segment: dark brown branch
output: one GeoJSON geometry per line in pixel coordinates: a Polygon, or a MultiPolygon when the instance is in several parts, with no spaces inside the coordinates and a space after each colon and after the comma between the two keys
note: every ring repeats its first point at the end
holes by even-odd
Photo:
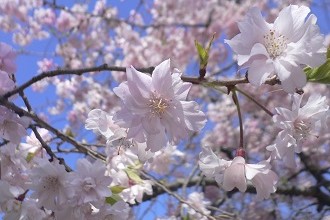
{"type": "MultiPolygon", "coordinates": [[[[72,170],[65,162],[63,158],[58,158],[54,153],[50,147],[43,139],[39,133],[35,126],[31,126],[31,128],[33,131],[36,137],[39,141],[40,142],[42,147],[46,150],[47,153],[51,158],[52,161],[54,158],[60,161],[60,164],[64,165],[66,171],[71,172],[72,170]]],[[[23,100],[24,103],[28,110],[28,112],[33,113],[32,107],[31,106],[24,92],[25,91],[20,91],[19,94],[23,100]]]]}
{"type": "MultiPolygon", "coordinates": [[[[33,77],[29,80],[13,90],[6,93],[3,97],[7,98],[22,91],[30,86],[35,83],[46,78],[51,77],[63,75],[81,75],[85,73],[105,71],[113,71],[126,72],[126,67],[109,66],[106,64],[95,67],[84,68],[78,69],[59,69],[42,73],[38,75],[33,77]]],[[[194,77],[181,76],[181,79],[186,82],[189,82],[195,84],[201,84],[207,86],[234,86],[238,84],[242,84],[249,83],[248,79],[246,77],[242,78],[227,80],[213,80],[201,79],[194,77]]],[[[137,70],[145,73],[152,74],[154,67],[150,67],[146,68],[137,68],[137,70]]],[[[266,80],[265,84],[273,85],[279,83],[277,79],[274,77],[266,80]]]]}
{"type": "MultiPolygon", "coordinates": [[[[329,206],[330,206],[330,197],[325,195],[320,192],[317,186],[314,186],[302,188],[294,187],[296,186],[290,187],[282,187],[278,186],[277,189],[276,194],[287,196],[301,196],[305,197],[314,198],[324,205],[329,206]]],[[[152,195],[148,195],[144,194],[142,201],[147,201],[157,197],[162,194],[166,193],[168,193],[161,188],[156,186],[153,186],[153,193],[152,195]]],[[[167,190],[176,191],[182,188],[185,183],[185,179],[181,179],[183,180],[178,180],[174,183],[166,185],[167,190]]],[[[200,178],[193,178],[192,180],[187,183],[187,187],[195,186],[200,180],[200,178]]],[[[204,180],[204,185],[211,185],[218,186],[218,184],[213,180],[204,180]]],[[[255,188],[249,185],[246,192],[255,194],[256,192],[255,188]]],[[[235,193],[240,192],[235,188],[233,191],[227,192],[231,195],[235,193]]]]}
{"type": "Polygon", "coordinates": [[[35,126],[32,126],[32,129],[36,137],[41,144],[44,149],[45,149],[47,153],[51,158],[52,161],[55,157],[55,159],[59,160],[60,164],[62,164],[67,172],[71,172],[72,170],[66,163],[64,159],[62,158],[57,157],[55,153],[52,150],[48,144],[43,140],[41,136],[37,130],[35,126]]]}
{"type": "MultiPolygon", "coordinates": [[[[7,98],[13,95],[22,91],[33,84],[39,81],[48,77],[52,77],[62,75],[81,75],[85,73],[93,72],[108,71],[116,71],[125,72],[127,68],[123,67],[109,66],[106,64],[105,64],[95,67],[86,68],[78,69],[61,69],[45,72],[33,77],[29,80],[20,86],[11,91],[7,92],[4,96],[4,98],[7,98]]],[[[142,72],[151,73],[153,73],[152,72],[154,68],[152,67],[148,67],[150,68],[144,68],[136,69],[140,71],[142,72]]]]}

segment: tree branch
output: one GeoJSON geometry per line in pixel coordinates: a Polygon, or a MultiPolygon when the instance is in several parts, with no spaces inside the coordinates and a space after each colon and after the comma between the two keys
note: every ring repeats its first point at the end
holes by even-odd
{"type": "Polygon", "coordinates": [[[50,131],[56,135],[58,137],[64,141],[69,143],[76,147],[80,152],[87,154],[93,157],[93,158],[97,158],[102,160],[105,161],[106,157],[102,154],[94,151],[83,145],[77,142],[72,138],[64,134],[60,131],[50,125],[46,122],[41,119],[36,115],[32,112],[29,112],[25,110],[20,108],[14,104],[10,102],[5,98],[2,96],[0,96],[0,104],[10,109],[19,115],[28,117],[35,121],[38,125],[50,131]]]}
{"type": "MultiPolygon", "coordinates": [[[[126,67],[110,66],[104,64],[99,66],[86,68],[76,69],[60,69],[44,72],[38,75],[33,77],[29,80],[21,85],[3,95],[4,98],[9,98],[9,97],[22,91],[37,82],[49,77],[64,75],[81,75],[85,73],[96,72],[107,71],[111,71],[126,72],[126,67]]],[[[219,86],[234,86],[238,84],[243,84],[250,83],[246,77],[236,79],[226,80],[217,80],[199,79],[198,77],[194,77],[182,76],[181,79],[186,82],[189,82],[193,84],[199,84],[210,87],[219,86]]],[[[274,85],[280,83],[276,77],[273,77],[266,80],[264,84],[274,85]]],[[[137,68],[138,71],[150,74],[152,74],[154,67],[150,67],[146,68],[137,68]]]]}

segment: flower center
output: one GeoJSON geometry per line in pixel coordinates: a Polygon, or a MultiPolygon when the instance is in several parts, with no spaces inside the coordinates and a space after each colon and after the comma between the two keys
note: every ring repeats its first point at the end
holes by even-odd
{"type": "Polygon", "coordinates": [[[91,189],[96,187],[95,181],[90,177],[86,178],[85,178],[83,183],[83,187],[85,191],[89,191],[91,189]]]}
{"type": "Polygon", "coordinates": [[[43,187],[46,191],[47,190],[55,192],[59,184],[59,181],[57,177],[52,176],[48,176],[43,178],[43,187]]]}
{"type": "Polygon", "coordinates": [[[156,115],[161,116],[169,106],[168,100],[160,97],[153,97],[153,98],[149,100],[149,106],[151,110],[151,113],[156,115]]]}
{"type": "Polygon", "coordinates": [[[311,123],[306,120],[301,120],[297,119],[296,121],[295,119],[294,125],[296,138],[301,139],[305,138],[306,137],[310,134],[311,130],[311,123]]]}
{"type": "Polygon", "coordinates": [[[285,36],[277,34],[274,30],[271,29],[265,36],[264,34],[264,44],[266,48],[267,51],[272,59],[276,58],[276,57],[280,56],[287,47],[287,39],[285,36]]]}

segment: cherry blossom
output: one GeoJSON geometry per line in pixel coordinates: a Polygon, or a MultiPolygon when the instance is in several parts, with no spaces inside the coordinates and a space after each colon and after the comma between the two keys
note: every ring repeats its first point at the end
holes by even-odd
{"type": "Polygon", "coordinates": [[[171,165],[175,165],[179,163],[184,157],[184,153],[178,149],[177,150],[177,146],[167,145],[166,147],[159,151],[155,152],[152,162],[147,164],[147,168],[156,172],[163,175],[168,174],[170,171],[171,165]]]}
{"type": "Polygon", "coordinates": [[[270,194],[276,192],[276,188],[275,186],[278,180],[276,173],[269,169],[272,167],[267,159],[256,164],[247,164],[244,158],[240,156],[236,156],[233,160],[229,161],[222,159],[217,157],[212,150],[208,147],[204,147],[202,152],[200,156],[199,166],[203,173],[208,177],[214,177],[217,183],[222,186],[224,190],[229,191],[233,190],[236,186],[241,192],[245,192],[247,188],[247,181],[251,182],[253,186],[255,186],[257,193],[256,199],[260,200],[269,198],[270,194]]]}
{"type": "Polygon", "coordinates": [[[99,208],[99,210],[98,215],[95,215],[95,220],[100,219],[122,220],[124,220],[129,219],[130,211],[129,205],[123,201],[118,201],[113,205],[111,206],[107,204],[99,208]]]}
{"type": "MultiPolygon", "coordinates": [[[[43,150],[42,145],[40,142],[36,137],[35,133],[31,131],[31,135],[26,137],[26,143],[21,143],[19,147],[19,150],[21,154],[25,157],[27,157],[29,153],[34,155],[35,157],[37,153],[38,154],[42,155],[43,154],[45,155],[46,153],[44,149],[43,150]]],[[[40,128],[42,129],[37,129],[38,132],[44,142],[46,143],[50,141],[52,137],[48,130],[46,129],[40,128]]]]}
{"type": "Polygon", "coordinates": [[[139,142],[147,142],[147,148],[154,152],[159,150],[166,145],[168,139],[172,142],[177,142],[181,139],[186,138],[189,133],[193,131],[198,131],[202,129],[206,121],[203,113],[199,110],[196,102],[192,101],[185,101],[189,91],[191,84],[187,83],[181,81],[179,72],[171,74],[170,69],[170,60],[166,60],[156,67],[151,77],[138,71],[133,67],[127,68],[127,82],[122,83],[114,89],[115,94],[119,96],[123,103],[122,108],[115,116],[115,121],[123,127],[129,128],[128,133],[128,138],[133,138],[139,142]]]}
{"type": "MultiPolygon", "coordinates": [[[[0,30],[6,43],[0,43],[0,97],[11,91],[15,95],[0,98],[0,216],[6,219],[90,219],[150,219],[179,219],[186,218],[193,219],[242,218],[246,219],[297,218],[322,218],[330,205],[327,196],[329,163],[329,88],[326,84],[310,83],[305,86],[305,66],[316,67],[325,61],[323,39],[316,22],[316,16],[310,13],[308,6],[317,14],[319,5],[309,0],[255,0],[237,1],[167,0],[141,1],[127,13],[119,5],[135,5],[124,1],[115,2],[103,0],[69,3],[62,1],[40,0],[2,0],[0,6],[0,30]],[[214,40],[210,48],[205,77],[198,76],[199,64],[195,41],[206,47],[213,35],[214,40]],[[237,62],[243,68],[248,68],[249,84],[237,71],[237,62]],[[276,85],[262,85],[256,89],[251,86],[261,84],[270,77],[277,78],[276,85]],[[233,158],[233,151],[243,144],[249,158],[237,153],[233,158]],[[222,41],[224,36],[230,38],[239,34],[227,42],[238,56],[233,55],[222,41]],[[257,189],[256,201],[239,190],[253,192],[251,185],[257,189]],[[301,96],[288,94],[296,91],[309,96],[306,102],[301,96]],[[206,119],[200,108],[206,109],[209,121],[203,130],[206,119]],[[97,136],[93,139],[83,128],[84,124],[87,130],[92,130],[97,136]],[[285,166],[281,163],[270,164],[272,159],[283,159],[285,166]],[[269,197],[277,189],[272,201],[258,201],[269,197]],[[289,105],[290,98],[294,99],[292,109],[283,108],[289,105]],[[233,101],[231,94],[235,90],[239,98],[233,101]],[[296,162],[294,154],[299,152],[304,152],[296,162]],[[281,182],[272,170],[281,173],[281,182]],[[199,158],[200,146],[213,146],[204,148],[199,158]],[[171,64],[183,70],[171,70],[171,64]],[[148,73],[138,72],[139,68],[146,69],[148,73]],[[34,91],[41,92],[35,100],[34,91]],[[36,138],[35,127],[41,137],[36,138]],[[246,19],[235,25],[246,14],[246,19]],[[268,160],[259,161],[271,154],[268,160]],[[38,103],[46,97],[46,103],[38,103]]],[[[317,72],[316,77],[327,77],[327,71],[317,72]]],[[[327,36],[324,45],[330,44],[327,36]]]]}
{"type": "Polygon", "coordinates": [[[31,196],[38,199],[38,204],[48,209],[52,210],[56,210],[57,207],[67,202],[68,199],[74,195],[74,189],[71,184],[72,179],[72,175],[64,170],[66,169],[62,164],[61,166],[57,160],[51,163],[46,159],[38,159],[38,166],[34,167],[31,171],[30,175],[31,181],[30,187],[33,191],[31,196]]]}
{"type": "Polygon", "coordinates": [[[277,113],[273,116],[273,120],[276,126],[281,129],[275,141],[275,144],[268,146],[267,149],[272,152],[272,156],[277,159],[283,159],[286,165],[290,167],[295,167],[296,163],[293,154],[302,152],[302,147],[301,145],[303,141],[312,136],[317,136],[317,133],[322,129],[328,129],[326,122],[329,115],[329,106],[326,101],[326,97],[316,94],[311,95],[303,106],[301,107],[303,95],[294,94],[292,97],[292,108],[291,110],[279,107],[275,109],[277,113]]]}
{"type": "Polygon", "coordinates": [[[211,202],[204,200],[204,194],[202,193],[194,192],[190,194],[189,194],[187,202],[192,206],[194,207],[194,209],[187,205],[188,204],[183,204],[183,208],[187,208],[189,216],[189,218],[194,219],[207,220],[207,217],[202,215],[200,212],[201,212],[204,214],[210,214],[211,212],[206,207],[206,206],[211,204],[209,203],[211,202]],[[198,213],[196,210],[200,211],[198,213]]]}
{"type": "Polygon", "coordinates": [[[5,72],[1,70],[0,71],[0,95],[2,95],[9,91],[11,91],[13,88],[14,90],[15,84],[12,79],[11,80],[7,72],[5,72]]]}
{"type": "Polygon", "coordinates": [[[2,42],[0,42],[0,70],[7,72],[7,73],[12,74],[16,72],[16,66],[15,62],[16,54],[11,46],[8,45],[2,42]]]}
{"type": "Polygon", "coordinates": [[[306,76],[303,71],[301,65],[308,65],[315,68],[325,62],[325,54],[324,37],[319,33],[319,28],[316,24],[317,17],[312,14],[307,17],[310,11],[308,7],[304,6],[290,5],[282,10],[279,14],[274,23],[268,23],[263,19],[260,11],[256,8],[249,10],[244,20],[238,23],[239,28],[241,33],[237,35],[232,39],[226,41],[238,56],[237,58],[238,64],[243,68],[248,67],[248,79],[253,85],[260,86],[268,78],[275,73],[281,82],[283,89],[287,92],[292,93],[298,88],[302,88],[306,83],[306,76]]]}
{"type": "Polygon", "coordinates": [[[88,130],[93,130],[94,133],[103,135],[106,139],[110,139],[114,134],[115,130],[120,128],[119,126],[115,125],[112,119],[112,116],[109,115],[105,112],[100,109],[93,109],[88,113],[88,117],[86,120],[85,128],[88,130]]]}
{"type": "Polygon", "coordinates": [[[20,202],[16,200],[17,197],[23,193],[24,193],[24,190],[22,188],[18,187],[12,186],[5,181],[1,180],[0,181],[0,209],[4,211],[11,211],[14,209],[20,208],[20,202]]]}
{"type": "Polygon", "coordinates": [[[1,137],[16,144],[19,144],[21,139],[25,134],[26,136],[26,129],[28,126],[29,122],[30,121],[26,119],[28,118],[20,117],[8,109],[2,106],[0,106],[0,137],[1,137]]]}
{"type": "Polygon", "coordinates": [[[98,160],[92,164],[88,160],[84,159],[77,160],[77,169],[74,174],[75,176],[71,183],[75,189],[76,198],[79,204],[90,202],[97,201],[105,197],[111,196],[111,190],[108,188],[112,182],[112,178],[108,176],[105,176],[106,167],[105,164],[98,160]]]}

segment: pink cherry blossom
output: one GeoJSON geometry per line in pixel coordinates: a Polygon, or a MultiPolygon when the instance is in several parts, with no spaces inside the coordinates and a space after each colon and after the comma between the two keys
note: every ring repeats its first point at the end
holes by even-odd
{"type": "Polygon", "coordinates": [[[181,205],[188,210],[187,212],[189,213],[189,217],[193,219],[205,220],[209,219],[205,216],[204,216],[200,213],[199,212],[201,212],[204,214],[210,214],[211,212],[205,207],[208,205],[210,205],[210,201],[208,201],[204,199],[204,195],[203,193],[193,192],[189,194],[187,201],[193,208],[192,208],[186,204],[181,205]],[[196,210],[200,211],[198,212],[196,210]]]}
{"type": "Polygon", "coordinates": [[[58,161],[50,162],[46,159],[38,159],[38,166],[34,167],[30,172],[30,176],[31,180],[30,189],[34,191],[30,197],[38,199],[38,204],[48,209],[55,210],[61,205],[67,202],[74,194],[74,189],[71,184],[72,179],[72,175],[70,173],[66,172],[64,166],[58,163],[58,161]]]}
{"type": "Polygon", "coordinates": [[[37,204],[36,200],[28,199],[26,199],[23,201],[16,200],[16,207],[10,211],[7,212],[4,218],[5,219],[26,219],[43,220],[47,218],[45,217],[49,217],[45,212],[45,211],[41,209],[41,207],[37,204]]]}
{"type": "Polygon", "coordinates": [[[99,206],[99,211],[97,215],[95,215],[93,219],[97,220],[98,219],[104,219],[119,220],[123,220],[130,219],[130,208],[128,204],[123,201],[117,201],[116,203],[110,206],[109,204],[106,204],[100,207],[99,206]]]}
{"type": "Polygon", "coordinates": [[[14,207],[16,202],[18,202],[16,199],[17,197],[23,193],[24,193],[24,191],[23,189],[19,187],[11,186],[8,182],[1,180],[0,181],[0,208],[5,210],[7,211],[11,211],[14,207]]]}
{"type": "MultiPolygon", "coordinates": [[[[20,153],[24,156],[22,157],[27,157],[29,153],[31,153],[35,155],[40,155],[38,156],[46,155],[46,153],[42,146],[40,142],[36,137],[35,133],[31,131],[31,135],[26,137],[26,143],[21,143],[19,149],[20,153]]],[[[48,143],[51,139],[52,137],[48,130],[46,129],[40,128],[42,129],[37,129],[42,139],[45,143],[48,143]]]]}
{"type": "Polygon", "coordinates": [[[233,190],[235,187],[239,189],[239,191],[246,192],[248,180],[256,188],[257,192],[256,200],[260,200],[269,198],[271,192],[273,194],[276,190],[275,186],[278,180],[276,173],[270,170],[271,166],[268,159],[260,162],[256,164],[247,164],[244,158],[240,156],[236,156],[233,160],[229,161],[222,159],[217,157],[214,153],[209,147],[205,147],[200,155],[200,159],[199,164],[200,168],[204,174],[208,177],[214,177],[218,184],[222,186],[224,190],[229,191],[233,190]]]}
{"type": "Polygon", "coordinates": [[[281,82],[283,88],[286,92],[293,93],[296,88],[302,88],[306,83],[306,76],[302,69],[301,65],[308,65],[314,67],[318,66],[325,62],[325,54],[324,37],[319,33],[319,28],[316,24],[316,17],[312,14],[307,17],[310,11],[308,7],[304,6],[290,5],[282,10],[279,15],[273,23],[268,23],[263,19],[260,11],[256,8],[251,9],[247,14],[245,19],[237,24],[241,33],[236,36],[232,39],[226,41],[238,56],[237,59],[239,65],[244,68],[248,66],[248,79],[253,85],[260,86],[268,78],[275,73],[281,82]]]}
{"type": "Polygon", "coordinates": [[[8,45],[2,42],[0,42],[0,70],[7,72],[7,73],[12,74],[16,72],[16,66],[15,62],[16,54],[11,46],[8,45]]]}
{"type": "Polygon", "coordinates": [[[183,82],[180,78],[180,73],[175,73],[171,74],[170,67],[170,60],[166,60],[156,67],[151,76],[138,71],[133,67],[127,69],[127,81],[121,84],[114,89],[115,94],[119,96],[123,103],[122,108],[115,116],[115,120],[123,127],[129,128],[128,133],[128,138],[133,138],[139,142],[147,142],[147,148],[154,152],[166,146],[167,139],[172,142],[176,142],[187,137],[190,132],[201,130],[206,122],[204,113],[199,110],[197,102],[191,101],[185,101],[192,84],[183,82]]]}
{"type": "Polygon", "coordinates": [[[295,167],[296,165],[294,157],[294,154],[302,151],[301,145],[303,141],[312,136],[316,136],[321,129],[328,129],[326,122],[329,115],[329,106],[326,101],[326,97],[316,94],[311,95],[305,105],[301,106],[303,95],[294,94],[292,97],[292,110],[280,107],[276,108],[277,114],[273,116],[273,120],[276,126],[281,129],[275,141],[275,144],[268,146],[267,149],[272,152],[272,156],[277,159],[283,159],[286,165],[290,167],[295,167]]]}
{"type": "Polygon", "coordinates": [[[28,127],[29,121],[27,118],[23,117],[20,118],[19,116],[8,109],[6,107],[0,106],[0,137],[1,137],[15,144],[19,144],[21,139],[25,134],[26,136],[26,128],[28,127]]]}
{"type": "Polygon", "coordinates": [[[9,77],[8,73],[1,70],[0,71],[0,95],[2,95],[9,91],[12,91],[10,90],[14,89],[15,85],[14,81],[9,77]]]}
{"type": "Polygon", "coordinates": [[[162,175],[165,175],[169,173],[172,166],[180,163],[184,157],[185,155],[183,152],[177,149],[177,146],[167,145],[167,146],[159,151],[155,152],[152,162],[147,164],[147,168],[158,173],[162,175]]]}
{"type": "Polygon", "coordinates": [[[103,199],[104,197],[111,196],[111,191],[109,187],[112,181],[112,178],[108,176],[105,176],[106,167],[104,163],[98,160],[93,163],[93,164],[86,159],[80,159],[77,163],[77,169],[74,173],[75,177],[71,183],[75,189],[75,195],[79,205],[80,204],[96,201],[103,199]]]}

